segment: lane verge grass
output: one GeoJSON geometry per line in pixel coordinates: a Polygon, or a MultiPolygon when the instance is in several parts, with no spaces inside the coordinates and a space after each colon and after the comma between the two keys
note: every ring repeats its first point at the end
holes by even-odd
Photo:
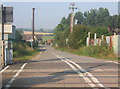
{"type": "Polygon", "coordinates": [[[120,58],[117,57],[114,53],[113,50],[109,49],[109,47],[105,46],[107,47],[95,46],[85,46],[83,47],[82,47],[78,49],[63,48],[55,48],[58,50],[70,53],[83,56],[92,57],[101,59],[110,60],[117,61],[119,59],[120,59],[120,58]]]}
{"type": "Polygon", "coordinates": [[[27,43],[23,42],[14,42],[13,45],[13,62],[16,62],[14,63],[19,62],[25,62],[29,61],[41,51],[38,51],[39,48],[37,46],[35,49],[31,49],[31,48],[27,43]]]}

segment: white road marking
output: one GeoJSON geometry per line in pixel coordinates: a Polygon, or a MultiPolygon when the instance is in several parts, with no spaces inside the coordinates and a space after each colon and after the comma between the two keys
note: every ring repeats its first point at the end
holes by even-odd
{"type": "Polygon", "coordinates": [[[91,80],[90,80],[79,71],[71,64],[67,61],[63,60],[60,56],[57,56],[58,58],[62,60],[62,61],[66,63],[76,72],[77,72],[79,76],[83,78],[91,87],[96,87],[95,84],[93,84],[91,80]]]}
{"type": "Polygon", "coordinates": [[[116,62],[112,61],[114,62],[113,63],[118,64],[120,63],[116,62]]]}
{"type": "Polygon", "coordinates": [[[67,59],[66,59],[63,57],[61,57],[68,61],[72,63],[76,66],[83,72],[85,73],[83,74],[90,76],[90,77],[93,81],[93,82],[97,83],[100,87],[104,87],[93,75],[89,72],[88,72],[85,70],[80,66],[76,63],[67,59]]]}
{"type": "MultiPolygon", "coordinates": [[[[62,61],[64,59],[64,60],[68,60],[67,61],[70,65],[69,61],[70,62],[75,65],[81,70],[83,71],[81,72],[85,72],[83,76],[87,76],[85,75],[91,76],[89,77],[93,80],[91,81],[95,81],[93,82],[96,83],[98,86],[103,87],[106,89],[110,89],[111,88],[107,88],[102,85],[93,75],[85,70],[80,66],[74,62],[69,60],[69,59],[63,58],[65,57],[60,56],[59,55],[59,59],[61,57],[62,61]]],[[[77,73],[82,74],[79,70],[77,73]]],[[[52,52],[54,55],[58,56],[58,55],[52,52]]],[[[89,80],[85,79],[86,80],[90,82],[89,80]]],[[[79,76],[81,76],[80,74],[79,76]]],[[[110,61],[109,60],[109,62],[110,62],[110,61]]],[[[113,61],[112,60],[112,62],[113,62],[113,61]]],[[[115,63],[115,62],[114,61],[114,63],[115,63]]],[[[116,63],[117,65],[117,62],[116,63]]],[[[118,62],[118,64],[119,64],[119,63],[118,62]]],[[[73,65],[72,64],[72,66],[73,66],[73,65]]]]}
{"type": "Polygon", "coordinates": [[[120,63],[113,61],[107,61],[105,62],[110,62],[116,64],[120,64],[120,63]]]}
{"type": "Polygon", "coordinates": [[[9,66],[7,66],[2,70],[1,69],[0,73],[4,72],[5,70],[9,68],[9,66]]]}
{"type": "Polygon", "coordinates": [[[21,73],[23,69],[26,65],[28,63],[24,63],[20,69],[13,77],[5,87],[5,89],[9,89],[11,85],[19,74],[21,73]]]}

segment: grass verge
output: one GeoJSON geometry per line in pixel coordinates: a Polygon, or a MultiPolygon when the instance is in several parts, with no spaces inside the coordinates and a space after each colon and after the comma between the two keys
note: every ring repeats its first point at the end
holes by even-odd
{"type": "Polygon", "coordinates": [[[31,49],[30,46],[27,44],[29,43],[23,42],[14,42],[13,45],[13,62],[24,62],[29,61],[35,56],[40,52],[36,50],[39,48],[31,49]]]}
{"type": "Polygon", "coordinates": [[[83,47],[82,47],[78,49],[63,48],[57,48],[58,50],[66,52],[71,53],[78,55],[84,56],[97,58],[102,59],[112,60],[117,61],[119,58],[120,60],[120,58],[117,57],[113,52],[113,50],[110,50],[109,47],[105,46],[85,46],[83,47]]]}

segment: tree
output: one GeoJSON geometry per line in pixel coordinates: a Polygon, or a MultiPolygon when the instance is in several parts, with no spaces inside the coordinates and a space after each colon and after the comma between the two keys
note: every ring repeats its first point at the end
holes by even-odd
{"type": "Polygon", "coordinates": [[[69,26],[70,24],[70,20],[71,14],[69,14],[66,20],[68,21],[66,22],[69,26]]]}
{"type": "Polygon", "coordinates": [[[102,35],[107,36],[111,35],[111,32],[110,34],[107,27],[94,27],[90,28],[91,35],[92,33],[94,38],[94,33],[96,33],[98,38],[101,38],[102,35]]]}
{"type": "Polygon", "coordinates": [[[117,20],[118,16],[116,15],[112,16],[110,16],[109,23],[109,27],[116,28],[117,26],[117,20]]]}
{"type": "Polygon", "coordinates": [[[110,16],[109,12],[107,8],[99,8],[98,10],[97,23],[99,23],[99,26],[108,26],[108,24],[110,16]]]}
{"type": "Polygon", "coordinates": [[[55,31],[63,31],[64,30],[64,26],[62,24],[58,24],[55,29],[55,31]]]}
{"type": "Polygon", "coordinates": [[[22,40],[22,36],[20,31],[16,31],[15,34],[15,40],[19,40],[17,41],[22,40]]]}
{"type": "Polygon", "coordinates": [[[97,37],[101,38],[101,35],[111,35],[108,31],[108,26],[113,26],[115,28],[120,28],[120,16],[116,15],[112,16],[110,16],[109,11],[107,8],[101,8],[97,9],[92,9],[89,11],[83,12],[85,13],[80,12],[80,11],[75,13],[74,20],[74,22],[76,18],[77,20],[77,25],[74,25],[73,30],[72,34],[71,32],[70,34],[70,27],[69,29],[70,23],[70,13],[67,18],[63,17],[61,20],[60,24],[57,25],[54,31],[55,33],[55,41],[53,41],[59,45],[59,47],[67,47],[66,43],[66,39],[68,39],[68,44],[70,48],[72,48],[77,49],[86,44],[86,39],[88,32],[91,32],[92,36],[93,39],[94,37],[94,33],[97,33],[97,37]]]}
{"type": "Polygon", "coordinates": [[[68,45],[69,43],[69,47],[76,49],[77,49],[82,46],[86,44],[86,40],[87,34],[89,30],[89,28],[87,26],[83,25],[75,25],[73,29],[75,29],[73,31],[69,36],[69,40],[68,45]]]}
{"type": "Polygon", "coordinates": [[[67,19],[64,17],[63,17],[60,23],[60,24],[64,25],[67,24],[67,19]]]}
{"type": "Polygon", "coordinates": [[[117,21],[117,26],[119,30],[120,28],[120,16],[119,14],[117,21]]]}
{"type": "Polygon", "coordinates": [[[38,31],[43,32],[44,32],[43,28],[42,28],[38,31]]]}
{"type": "Polygon", "coordinates": [[[79,12],[75,13],[74,19],[77,19],[78,23],[77,21],[77,24],[82,24],[84,17],[83,18],[83,13],[82,12],[79,12]]]}

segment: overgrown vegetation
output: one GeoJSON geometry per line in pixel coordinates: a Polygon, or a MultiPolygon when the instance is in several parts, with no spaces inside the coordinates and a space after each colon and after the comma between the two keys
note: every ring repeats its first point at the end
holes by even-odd
{"type": "Polygon", "coordinates": [[[113,52],[113,50],[110,50],[108,46],[87,46],[83,47],[79,49],[79,53],[77,53],[77,54],[85,56],[89,56],[97,58],[111,59],[115,60],[113,59],[117,59],[117,57],[113,52]]]}
{"type": "Polygon", "coordinates": [[[25,61],[29,60],[35,55],[38,53],[37,48],[33,49],[31,49],[30,44],[30,43],[22,40],[22,37],[19,31],[16,31],[16,38],[13,42],[13,55],[14,61],[25,61]]]}
{"type": "Polygon", "coordinates": [[[87,47],[86,44],[86,38],[88,34],[88,32],[91,32],[91,39],[95,38],[94,37],[94,33],[98,34],[97,35],[97,38],[101,38],[102,35],[107,36],[113,35],[108,31],[108,27],[117,28],[119,28],[120,27],[118,23],[118,19],[120,16],[114,15],[115,16],[110,16],[109,11],[107,8],[100,8],[97,10],[98,9],[93,9],[89,11],[85,12],[84,13],[80,12],[75,13],[74,19],[74,23],[76,19],[77,20],[77,24],[73,26],[73,31],[74,32],[70,33],[70,27],[69,29],[70,23],[70,13],[67,18],[63,17],[60,23],[61,24],[58,24],[54,30],[55,37],[54,38],[54,46],[59,49],[66,50],[67,52],[67,50],[73,53],[79,54],[80,55],[89,56],[93,57],[106,58],[105,56],[107,56],[109,58],[116,58],[116,57],[113,52],[113,51],[109,49],[109,47],[105,44],[101,46],[91,46],[87,47]]]}
{"type": "Polygon", "coordinates": [[[107,59],[110,60],[108,59],[113,60],[118,60],[118,58],[113,52],[113,50],[110,50],[108,46],[105,47],[101,46],[103,47],[96,45],[98,46],[84,46],[78,49],[63,48],[56,48],[59,50],[71,53],[83,56],[87,56],[92,57],[103,59],[107,59]]]}

